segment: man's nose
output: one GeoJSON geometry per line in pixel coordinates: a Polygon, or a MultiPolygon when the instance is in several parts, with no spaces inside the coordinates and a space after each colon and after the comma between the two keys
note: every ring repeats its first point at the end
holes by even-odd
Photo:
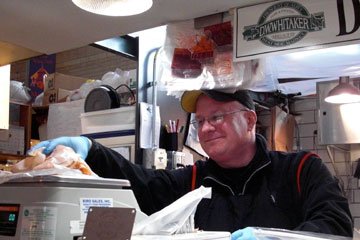
{"type": "Polygon", "coordinates": [[[203,132],[210,131],[212,131],[216,128],[211,124],[210,124],[208,120],[204,120],[204,121],[202,125],[200,130],[203,132]]]}

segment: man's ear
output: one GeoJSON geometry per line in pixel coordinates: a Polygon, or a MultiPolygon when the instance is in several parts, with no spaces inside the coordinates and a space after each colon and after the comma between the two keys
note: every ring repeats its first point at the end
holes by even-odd
{"type": "Polygon", "coordinates": [[[251,131],[253,130],[257,121],[257,114],[252,110],[250,110],[246,112],[248,126],[248,130],[251,131]]]}

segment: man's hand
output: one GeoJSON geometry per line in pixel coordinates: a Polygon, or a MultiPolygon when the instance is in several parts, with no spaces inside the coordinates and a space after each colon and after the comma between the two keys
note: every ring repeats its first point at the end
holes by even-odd
{"type": "Polygon", "coordinates": [[[236,231],[231,234],[231,240],[255,240],[257,239],[254,234],[253,229],[252,227],[247,227],[243,229],[241,229],[236,231]]]}
{"type": "Polygon", "coordinates": [[[49,154],[59,145],[63,145],[72,148],[76,153],[80,154],[80,156],[84,161],[86,158],[89,150],[91,146],[91,143],[89,139],[85,137],[81,136],[77,137],[62,137],[56,138],[51,140],[43,141],[36,145],[27,152],[31,152],[39,148],[44,147],[46,148],[43,151],[44,154],[49,154]]]}

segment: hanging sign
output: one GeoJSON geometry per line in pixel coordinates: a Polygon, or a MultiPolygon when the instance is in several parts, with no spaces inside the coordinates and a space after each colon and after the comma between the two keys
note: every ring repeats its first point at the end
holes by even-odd
{"type": "Polygon", "coordinates": [[[250,7],[236,8],[234,16],[234,61],[241,61],[259,58],[263,57],[267,55],[282,54],[292,52],[343,45],[353,44],[360,41],[360,4],[359,0],[300,0],[296,1],[278,1],[251,6],[250,7]]]}

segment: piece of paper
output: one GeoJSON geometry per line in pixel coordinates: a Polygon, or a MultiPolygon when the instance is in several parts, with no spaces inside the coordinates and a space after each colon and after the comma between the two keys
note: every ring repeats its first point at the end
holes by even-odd
{"type": "Polygon", "coordinates": [[[156,106],[155,124],[155,128],[153,132],[152,117],[153,108],[152,104],[141,102],[140,105],[140,147],[143,148],[152,148],[153,146],[153,135],[151,134],[155,134],[155,146],[158,147],[159,145],[160,127],[161,123],[160,114],[160,110],[158,106],[156,106]]]}

